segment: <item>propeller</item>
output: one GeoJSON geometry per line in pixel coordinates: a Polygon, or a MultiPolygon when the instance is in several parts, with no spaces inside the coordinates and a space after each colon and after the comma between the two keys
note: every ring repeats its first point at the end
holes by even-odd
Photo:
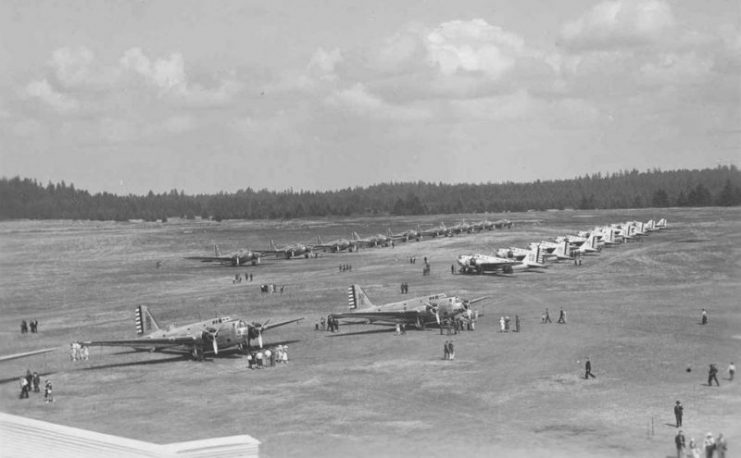
{"type": "Polygon", "coordinates": [[[218,330],[216,329],[210,328],[202,332],[202,339],[205,341],[210,340],[213,348],[214,354],[217,355],[218,353],[218,345],[217,338],[218,330]]]}
{"type": "Polygon", "coordinates": [[[263,348],[262,332],[264,328],[270,321],[269,319],[263,323],[254,322],[250,325],[247,326],[246,333],[243,328],[239,328],[242,330],[239,331],[240,335],[246,335],[248,346],[251,339],[257,339],[259,347],[263,348]]]}
{"type": "Polygon", "coordinates": [[[434,313],[438,326],[441,323],[439,315],[439,307],[428,304],[427,307],[428,311],[434,313]]]}

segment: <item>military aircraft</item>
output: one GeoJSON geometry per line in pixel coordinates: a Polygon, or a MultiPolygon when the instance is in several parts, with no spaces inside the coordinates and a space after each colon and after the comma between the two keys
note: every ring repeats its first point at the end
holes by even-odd
{"type": "Polygon", "coordinates": [[[330,316],[340,319],[359,319],[366,320],[371,323],[413,325],[419,329],[424,329],[427,324],[440,324],[442,319],[454,319],[463,314],[470,315],[474,312],[468,312],[472,304],[489,298],[483,297],[471,300],[465,300],[458,297],[449,297],[444,293],[418,297],[402,301],[378,305],[374,305],[359,285],[351,285],[348,289],[349,312],[333,314],[330,316]]]}
{"type": "Polygon", "coordinates": [[[58,347],[52,347],[54,348],[49,348],[20,353],[0,356],[0,362],[23,358],[45,353],[53,351],[58,349],[58,347]]]}
{"type": "Polygon", "coordinates": [[[449,233],[453,234],[468,233],[472,232],[473,231],[473,227],[469,224],[464,221],[461,221],[461,222],[454,225],[448,228],[449,233]]]}
{"type": "Polygon", "coordinates": [[[495,223],[487,220],[488,219],[484,219],[484,220],[477,222],[472,223],[472,228],[474,231],[491,230],[494,228],[495,223]]]}
{"type": "Polygon", "coordinates": [[[396,234],[392,232],[391,228],[388,228],[386,236],[389,240],[398,241],[402,241],[406,242],[413,239],[415,240],[419,240],[419,234],[416,230],[412,229],[405,231],[401,233],[396,233],[396,234]]]}
{"type": "Polygon", "coordinates": [[[300,257],[309,258],[312,250],[309,246],[300,243],[296,243],[291,245],[287,245],[280,247],[276,246],[275,242],[271,239],[270,244],[270,250],[263,251],[262,254],[272,254],[279,258],[290,259],[296,257],[300,257]]]}
{"type": "Polygon", "coordinates": [[[223,265],[236,267],[249,264],[253,265],[253,266],[259,263],[263,253],[247,250],[242,250],[229,254],[224,255],[220,251],[218,245],[214,244],[214,256],[194,256],[184,257],[188,260],[195,260],[203,262],[218,262],[223,265]]]}
{"type": "Polygon", "coordinates": [[[440,226],[424,229],[417,228],[419,229],[417,231],[420,237],[432,237],[434,238],[440,236],[445,236],[449,235],[449,231],[445,224],[441,222],[440,226]]]}
{"type": "Polygon", "coordinates": [[[167,328],[161,328],[146,305],[139,305],[135,311],[135,319],[137,331],[139,338],[133,339],[102,341],[80,341],[80,345],[91,346],[120,346],[131,347],[138,350],[157,351],[165,350],[189,352],[195,360],[202,360],[205,354],[211,353],[217,355],[220,350],[236,347],[243,351],[249,349],[251,340],[256,339],[261,349],[263,345],[262,334],[267,330],[303,320],[303,318],[295,319],[272,324],[268,324],[270,319],[263,323],[248,323],[242,320],[225,317],[219,317],[179,326],[171,325],[167,328]]]}
{"type": "Polygon", "coordinates": [[[539,244],[531,244],[530,249],[510,248],[497,250],[496,256],[479,254],[459,256],[458,261],[461,273],[470,274],[497,273],[511,274],[517,271],[533,271],[538,269],[542,269],[547,267],[544,263],[545,252],[539,244]]]}
{"type": "Polygon", "coordinates": [[[365,238],[360,238],[356,231],[352,233],[353,238],[353,242],[356,246],[361,247],[375,247],[384,246],[388,244],[389,240],[387,236],[382,234],[378,234],[365,238]]]}
{"type": "Polygon", "coordinates": [[[319,248],[325,251],[328,251],[336,253],[347,250],[351,251],[355,251],[355,244],[349,240],[345,239],[338,239],[323,243],[320,237],[317,235],[317,244],[313,245],[312,248],[315,249],[319,248]]]}
{"type": "Polygon", "coordinates": [[[495,221],[493,224],[494,227],[498,229],[505,228],[511,228],[513,224],[510,220],[506,219],[500,219],[502,220],[495,221]]]}
{"type": "Polygon", "coordinates": [[[516,259],[480,254],[473,254],[471,255],[460,255],[457,260],[460,267],[459,272],[466,274],[499,273],[514,273],[513,265],[514,266],[520,263],[516,259]]]}
{"type": "Polygon", "coordinates": [[[571,246],[566,239],[561,242],[542,241],[538,244],[544,252],[544,256],[546,259],[558,261],[572,259],[571,252],[571,246]]]}

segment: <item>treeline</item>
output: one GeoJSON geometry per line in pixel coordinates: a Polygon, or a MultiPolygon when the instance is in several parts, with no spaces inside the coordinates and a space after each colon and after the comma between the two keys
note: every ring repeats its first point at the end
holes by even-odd
{"type": "Polygon", "coordinates": [[[253,190],[249,188],[232,193],[188,196],[182,191],[173,190],[168,193],[120,196],[108,193],[91,194],[64,182],[44,185],[29,178],[0,178],[0,219],[63,219],[124,221],[135,219],[166,221],[169,217],[221,219],[270,219],[388,214],[399,215],[472,213],[559,209],[601,209],[686,206],[741,206],[741,173],[734,165],[711,169],[666,171],[654,170],[643,172],[633,170],[604,175],[599,173],[571,179],[518,183],[508,182],[495,184],[389,183],[324,192],[253,190]]]}

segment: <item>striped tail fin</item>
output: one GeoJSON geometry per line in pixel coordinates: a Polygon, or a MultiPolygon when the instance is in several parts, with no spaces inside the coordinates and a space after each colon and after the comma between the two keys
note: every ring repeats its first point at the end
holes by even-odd
{"type": "Polygon", "coordinates": [[[353,310],[360,308],[370,307],[374,305],[373,304],[359,285],[351,285],[348,289],[348,304],[350,309],[353,310]]]}
{"type": "Polygon", "coordinates": [[[137,335],[141,336],[160,329],[158,324],[146,305],[141,305],[136,308],[135,313],[135,320],[137,331],[137,335]]]}

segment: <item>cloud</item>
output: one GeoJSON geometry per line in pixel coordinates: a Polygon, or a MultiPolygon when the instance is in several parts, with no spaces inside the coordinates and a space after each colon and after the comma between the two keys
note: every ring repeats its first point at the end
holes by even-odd
{"type": "Polygon", "coordinates": [[[229,104],[244,86],[233,78],[223,79],[215,87],[207,88],[200,84],[190,82],[186,72],[184,59],[182,54],[178,52],[170,54],[168,58],[151,59],[139,48],[131,48],[125,52],[119,61],[121,67],[142,77],[146,83],[157,89],[160,96],[168,96],[194,107],[205,107],[229,104]]]}
{"type": "Polygon", "coordinates": [[[126,69],[132,70],[142,76],[151,84],[158,88],[164,93],[171,91],[181,93],[185,92],[187,87],[183,56],[179,53],[172,53],[168,59],[159,59],[152,61],[145,55],[140,48],[131,48],[124,53],[120,60],[120,64],[126,69]]]}
{"type": "Polygon", "coordinates": [[[648,62],[641,66],[640,70],[643,82],[647,84],[694,84],[708,76],[713,66],[713,60],[707,56],[700,57],[695,53],[678,54],[676,53],[665,53],[658,56],[656,60],[648,62]]]}
{"type": "Polygon", "coordinates": [[[357,83],[348,88],[335,91],[325,99],[325,103],[329,106],[357,115],[385,119],[406,120],[408,121],[425,119],[430,116],[429,111],[412,106],[402,106],[389,104],[379,97],[369,92],[365,85],[361,83],[357,83]]]}
{"type": "Polygon", "coordinates": [[[446,21],[430,27],[415,23],[410,24],[391,36],[375,49],[367,50],[360,58],[344,60],[338,72],[343,78],[363,83],[369,90],[387,100],[398,104],[444,98],[487,97],[493,94],[514,92],[524,86],[532,85],[542,87],[550,85],[554,75],[553,66],[548,62],[546,53],[528,46],[523,37],[480,19],[446,21]]]}
{"type": "Polygon", "coordinates": [[[427,58],[429,63],[440,70],[443,75],[453,75],[460,72],[469,72],[482,73],[491,79],[498,79],[514,66],[516,59],[524,54],[525,47],[524,42],[520,37],[497,26],[492,26],[482,19],[476,19],[469,21],[462,21],[458,20],[442,23],[426,35],[424,43],[427,51],[427,58]]]}
{"type": "Polygon", "coordinates": [[[609,0],[596,5],[577,19],[564,25],[560,32],[559,44],[566,48],[574,50],[600,50],[639,46],[651,43],[660,39],[663,33],[675,26],[675,19],[669,4],[663,0],[609,0]]]}
{"type": "Polygon", "coordinates": [[[59,113],[64,114],[72,113],[79,108],[79,104],[77,100],[71,97],[56,91],[46,79],[31,82],[25,87],[24,92],[27,97],[36,98],[59,113]]]}
{"type": "Polygon", "coordinates": [[[322,48],[318,48],[312,56],[307,67],[307,71],[309,75],[320,80],[333,81],[337,79],[335,67],[344,59],[339,48],[336,48],[331,51],[327,51],[322,48]]]}

